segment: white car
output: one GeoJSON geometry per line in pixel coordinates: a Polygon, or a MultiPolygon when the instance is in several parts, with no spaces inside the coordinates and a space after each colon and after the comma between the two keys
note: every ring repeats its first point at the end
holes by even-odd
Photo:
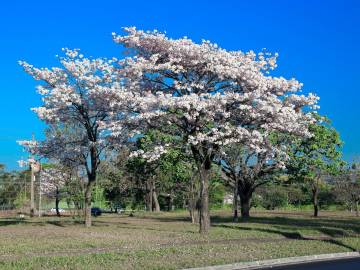
{"type": "MultiPolygon", "coordinates": [[[[51,208],[50,212],[52,213],[56,213],[56,208],[51,208]]],[[[63,209],[59,208],[59,213],[63,213],[66,211],[63,209]]]]}

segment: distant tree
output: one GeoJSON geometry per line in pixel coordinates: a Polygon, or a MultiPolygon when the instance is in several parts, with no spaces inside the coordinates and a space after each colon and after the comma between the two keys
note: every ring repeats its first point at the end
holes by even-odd
{"type": "Polygon", "coordinates": [[[137,188],[136,182],[132,181],[131,177],[127,172],[127,168],[128,160],[130,152],[128,148],[122,148],[115,152],[114,156],[104,161],[100,164],[99,170],[99,174],[98,183],[104,190],[104,194],[105,198],[109,203],[110,208],[115,211],[117,211],[117,209],[125,207],[130,202],[133,206],[137,204],[136,200],[136,196],[137,188]]]}
{"type": "Polygon", "coordinates": [[[28,178],[28,173],[25,171],[20,171],[18,172],[14,171],[10,172],[5,170],[5,165],[0,164],[0,207],[7,209],[12,209],[19,206],[19,198],[24,204],[23,197],[27,195],[25,194],[27,184],[26,177],[28,178]]]}
{"type": "Polygon", "coordinates": [[[280,186],[276,186],[272,185],[274,186],[265,187],[263,190],[262,197],[262,206],[265,208],[269,210],[274,210],[274,209],[286,206],[288,203],[288,194],[286,190],[280,186]]]}
{"type": "Polygon", "coordinates": [[[356,216],[359,216],[360,191],[360,164],[354,164],[346,169],[337,177],[337,181],[335,183],[335,193],[338,200],[346,205],[350,210],[355,209],[356,216]]]}
{"type": "Polygon", "coordinates": [[[223,148],[223,154],[218,156],[218,163],[221,168],[223,177],[226,183],[233,188],[234,197],[233,206],[233,219],[236,223],[238,219],[238,196],[240,199],[241,213],[241,217],[246,218],[250,216],[250,209],[252,196],[256,189],[264,185],[278,180],[277,174],[279,174],[284,168],[284,162],[286,158],[286,153],[279,151],[277,151],[284,142],[274,138],[271,144],[270,136],[265,139],[260,152],[238,144],[233,144],[223,148]],[[277,145],[274,148],[275,140],[277,145]]]}
{"type": "Polygon", "coordinates": [[[338,133],[330,124],[330,119],[316,115],[317,123],[309,125],[309,130],[313,135],[312,137],[301,139],[296,139],[294,138],[292,146],[289,150],[289,154],[290,158],[287,164],[288,173],[290,178],[309,185],[312,195],[312,201],[314,208],[314,216],[317,217],[319,210],[319,192],[329,178],[334,175],[338,174],[344,163],[341,159],[341,150],[342,142],[338,133]]]}

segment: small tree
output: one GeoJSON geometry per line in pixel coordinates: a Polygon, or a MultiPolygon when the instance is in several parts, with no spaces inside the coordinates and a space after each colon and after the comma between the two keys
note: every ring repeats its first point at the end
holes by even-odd
{"type": "Polygon", "coordinates": [[[309,185],[312,195],[312,200],[314,208],[314,217],[318,217],[319,207],[319,202],[318,198],[321,187],[324,185],[329,176],[337,174],[343,165],[340,148],[342,146],[342,142],[338,133],[330,124],[330,122],[327,118],[316,115],[317,123],[309,125],[309,129],[313,136],[305,139],[294,139],[292,147],[289,150],[290,159],[287,165],[289,175],[291,179],[307,183],[309,185]]]}
{"type": "Polygon", "coordinates": [[[51,166],[47,166],[47,168],[43,166],[43,168],[40,173],[41,183],[41,184],[40,188],[41,192],[46,194],[50,197],[54,197],[55,199],[55,207],[57,216],[60,216],[59,208],[59,204],[61,199],[61,191],[64,187],[66,183],[70,180],[71,176],[66,170],[58,168],[51,166]]]}
{"type": "Polygon", "coordinates": [[[268,137],[262,146],[262,151],[258,151],[236,144],[229,145],[228,147],[223,148],[223,153],[218,158],[218,163],[221,168],[223,177],[226,183],[233,188],[234,199],[233,204],[233,220],[238,222],[238,198],[240,198],[241,214],[241,218],[248,218],[250,215],[250,209],[252,196],[256,189],[270,182],[275,182],[277,179],[276,174],[280,172],[284,167],[284,161],[286,158],[286,153],[280,151],[281,146],[285,146],[283,141],[273,138],[273,143],[271,143],[268,137]]]}
{"type": "Polygon", "coordinates": [[[355,209],[356,216],[359,216],[360,191],[360,172],[358,164],[353,164],[352,166],[341,173],[337,179],[335,183],[335,191],[337,199],[341,202],[348,206],[350,210],[355,209]]]}

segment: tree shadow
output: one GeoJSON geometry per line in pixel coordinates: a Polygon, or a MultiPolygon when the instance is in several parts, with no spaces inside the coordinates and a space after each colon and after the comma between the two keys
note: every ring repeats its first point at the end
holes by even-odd
{"type": "Polygon", "coordinates": [[[256,231],[280,235],[286,239],[293,240],[317,241],[321,241],[337,245],[343,247],[344,247],[352,251],[357,251],[355,248],[349,245],[345,244],[338,240],[333,238],[334,236],[330,234],[326,237],[306,237],[301,234],[298,232],[293,232],[285,231],[278,229],[253,228],[246,227],[233,225],[223,224],[215,224],[214,227],[219,227],[223,228],[241,230],[256,231]]]}
{"type": "Polygon", "coordinates": [[[0,219],[0,226],[5,226],[14,225],[26,223],[28,222],[26,220],[18,219],[5,219],[7,220],[0,219]]]}
{"type": "MultiPolygon", "coordinates": [[[[355,234],[360,234],[360,220],[355,220],[330,218],[301,218],[275,217],[250,217],[248,218],[239,220],[239,223],[255,223],[259,224],[281,226],[285,228],[292,228],[299,227],[312,229],[317,230],[326,234],[334,237],[341,236],[350,236],[348,231],[349,231],[355,234]]],[[[233,223],[232,219],[231,217],[215,216],[211,220],[212,224],[233,223]]]]}
{"type": "Polygon", "coordinates": [[[63,227],[80,224],[84,224],[84,222],[83,221],[73,220],[44,220],[24,219],[12,218],[8,218],[6,219],[0,219],[0,227],[3,226],[17,225],[34,226],[44,226],[47,224],[53,225],[59,227],[63,227]]]}
{"type": "Polygon", "coordinates": [[[61,221],[46,221],[47,224],[53,225],[59,227],[65,227],[64,223],[63,225],[61,221]]]}
{"type": "Polygon", "coordinates": [[[150,216],[152,215],[146,216],[136,216],[135,214],[135,218],[142,219],[156,220],[162,222],[191,222],[191,218],[190,217],[182,216],[156,216],[158,215],[150,216]]]}

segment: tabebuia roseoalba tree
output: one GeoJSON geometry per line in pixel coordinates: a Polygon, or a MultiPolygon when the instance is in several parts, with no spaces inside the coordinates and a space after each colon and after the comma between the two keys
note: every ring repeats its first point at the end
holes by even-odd
{"type": "MultiPolygon", "coordinates": [[[[137,114],[138,122],[145,122],[153,128],[157,128],[164,132],[170,127],[177,127],[176,133],[171,129],[190,148],[198,169],[200,180],[200,233],[206,233],[210,226],[209,203],[209,180],[215,155],[225,145],[236,143],[244,145],[252,151],[261,152],[264,139],[273,131],[285,132],[302,136],[310,136],[307,127],[312,120],[311,115],[302,111],[302,107],[316,104],[317,97],[311,94],[307,96],[296,94],[303,87],[297,80],[271,76],[267,73],[275,68],[277,55],[270,55],[266,53],[255,54],[254,52],[228,51],[208,41],[204,41],[198,44],[187,38],[171,39],[156,31],[144,32],[132,27],[124,30],[128,33],[123,36],[113,35],[114,41],[128,49],[129,57],[121,61],[123,77],[127,77],[126,84],[130,87],[144,90],[147,98],[142,100],[145,110],[137,114]]],[[[116,137],[117,131],[115,125],[112,130],[116,137]]]]}
{"type": "MultiPolygon", "coordinates": [[[[88,178],[85,189],[85,223],[86,227],[91,227],[91,194],[97,175],[97,171],[104,152],[109,146],[109,142],[106,138],[107,134],[99,124],[111,119],[109,111],[121,112],[125,115],[125,111],[130,107],[132,95],[122,87],[115,63],[117,59],[106,59],[100,58],[92,59],[86,58],[76,50],[65,49],[65,56],[59,58],[60,66],[51,68],[37,68],[21,60],[20,64],[28,74],[42,83],[38,87],[38,92],[42,97],[42,105],[33,109],[40,119],[47,124],[47,137],[42,141],[18,141],[32,154],[41,157],[55,160],[69,167],[82,169],[88,178]],[[116,109],[111,100],[114,95],[117,95],[116,109]]],[[[116,135],[127,138],[125,127],[116,135]]],[[[121,125],[120,119],[116,125],[121,125]]]]}
{"type": "Polygon", "coordinates": [[[64,169],[59,168],[59,166],[52,166],[49,164],[41,166],[43,167],[40,173],[40,184],[41,182],[40,188],[41,192],[45,194],[49,197],[55,198],[55,207],[57,216],[60,216],[59,205],[61,198],[61,191],[64,187],[66,183],[70,181],[71,177],[70,172],[64,169]]]}
{"type": "Polygon", "coordinates": [[[307,184],[311,191],[314,210],[314,217],[318,217],[319,207],[319,201],[318,197],[322,187],[326,184],[326,180],[340,173],[344,163],[341,158],[341,147],[343,143],[338,132],[331,125],[330,120],[317,114],[314,114],[314,118],[318,121],[310,125],[308,130],[314,135],[307,138],[301,138],[294,139],[290,148],[288,148],[290,158],[287,163],[288,173],[291,179],[307,184]]]}

